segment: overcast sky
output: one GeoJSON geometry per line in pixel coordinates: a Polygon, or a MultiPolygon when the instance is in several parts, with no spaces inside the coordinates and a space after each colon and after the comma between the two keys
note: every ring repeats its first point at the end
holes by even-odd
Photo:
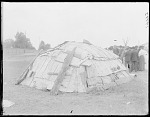
{"type": "Polygon", "coordinates": [[[122,39],[129,39],[129,46],[134,46],[138,44],[142,44],[148,41],[148,28],[146,28],[146,19],[145,14],[147,11],[149,15],[149,3],[137,3],[133,2],[125,3],[105,3],[97,2],[93,3],[89,2],[84,3],[69,3],[65,2],[65,3],[61,2],[61,3],[57,2],[55,3],[51,2],[43,3],[42,2],[36,3],[17,3],[11,2],[13,3],[2,3],[2,21],[3,27],[2,25],[3,40],[10,38],[15,40],[14,36],[17,32],[17,31],[26,33],[27,37],[30,38],[32,45],[37,48],[42,39],[45,43],[49,43],[53,47],[65,41],[73,41],[82,42],[83,38],[89,41],[95,45],[105,48],[115,44],[118,45],[123,45],[122,39]],[[113,41],[117,39],[117,42],[113,41]]]}

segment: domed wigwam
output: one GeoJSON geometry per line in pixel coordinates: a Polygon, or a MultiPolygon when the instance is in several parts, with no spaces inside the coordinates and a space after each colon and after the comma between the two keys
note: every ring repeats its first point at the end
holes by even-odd
{"type": "Polygon", "coordinates": [[[59,45],[54,48],[50,49],[45,52],[39,54],[29,66],[21,76],[18,80],[16,84],[19,84],[26,85],[30,87],[34,87],[38,89],[49,90],[52,94],[56,94],[59,92],[57,91],[66,92],[87,92],[94,88],[96,88],[103,91],[111,87],[125,83],[129,81],[133,78],[128,72],[125,67],[122,63],[118,56],[114,54],[109,51],[93,45],[87,41],[84,40],[83,42],[71,42],[67,41],[59,45]]]}

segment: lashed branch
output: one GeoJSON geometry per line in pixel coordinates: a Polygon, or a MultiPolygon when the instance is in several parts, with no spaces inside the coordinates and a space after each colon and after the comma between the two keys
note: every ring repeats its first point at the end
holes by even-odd
{"type": "Polygon", "coordinates": [[[54,85],[51,91],[51,95],[57,95],[59,88],[65,76],[66,71],[69,69],[69,66],[73,58],[76,48],[77,47],[75,47],[70,54],[67,55],[64,62],[61,70],[58,75],[58,76],[55,81],[54,84],[54,85]]]}

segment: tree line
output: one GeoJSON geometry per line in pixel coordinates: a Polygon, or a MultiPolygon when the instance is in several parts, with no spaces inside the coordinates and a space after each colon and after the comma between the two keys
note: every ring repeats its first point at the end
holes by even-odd
{"type": "MultiPolygon", "coordinates": [[[[26,37],[26,35],[22,32],[17,32],[15,36],[14,35],[15,39],[16,40],[10,39],[3,40],[5,41],[1,44],[3,44],[3,48],[14,48],[29,49],[35,49],[35,48],[32,44],[30,40],[30,38],[26,37]]],[[[50,44],[45,44],[44,41],[41,41],[39,45],[38,50],[42,50],[40,49],[46,50],[50,48],[51,48],[50,44]]]]}

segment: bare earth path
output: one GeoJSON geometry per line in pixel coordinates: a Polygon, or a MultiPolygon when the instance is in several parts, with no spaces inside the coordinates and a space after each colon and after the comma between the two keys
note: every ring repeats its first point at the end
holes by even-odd
{"type": "Polygon", "coordinates": [[[3,108],[4,112],[3,114],[6,115],[35,115],[40,114],[44,115],[53,114],[67,114],[74,115],[72,114],[77,114],[106,115],[114,115],[112,114],[119,115],[143,115],[148,114],[148,72],[146,71],[141,72],[137,72],[137,77],[129,83],[118,86],[108,90],[102,93],[86,94],[75,94],[71,93],[61,94],[57,96],[51,96],[49,92],[47,92],[28,87],[20,85],[14,85],[16,81],[20,75],[28,65],[34,57],[30,57],[26,56],[27,57],[21,57],[10,59],[5,59],[3,62],[3,99],[5,100],[9,100],[15,103],[12,107],[3,108]]]}

